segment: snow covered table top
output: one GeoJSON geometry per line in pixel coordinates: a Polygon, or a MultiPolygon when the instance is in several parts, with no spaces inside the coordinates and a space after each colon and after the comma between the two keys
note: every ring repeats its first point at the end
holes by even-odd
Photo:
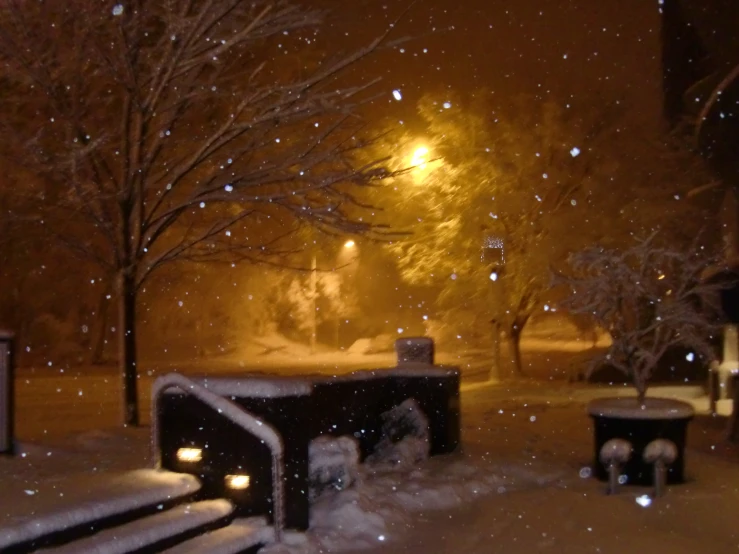
{"type": "Polygon", "coordinates": [[[646,398],[643,402],[639,402],[637,398],[617,397],[595,399],[588,404],[588,415],[599,417],[609,417],[625,419],[681,419],[693,417],[694,411],[692,405],[679,400],[664,398],[646,398]]]}

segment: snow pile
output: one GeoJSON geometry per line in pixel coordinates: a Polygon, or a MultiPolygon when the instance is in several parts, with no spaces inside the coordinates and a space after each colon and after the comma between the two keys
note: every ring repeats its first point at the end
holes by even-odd
{"type": "Polygon", "coordinates": [[[403,535],[418,517],[418,513],[458,507],[485,495],[506,493],[515,490],[548,484],[559,477],[522,468],[518,465],[502,466],[452,455],[433,458],[410,470],[400,470],[389,465],[378,466],[368,465],[360,467],[361,481],[353,488],[322,496],[312,503],[310,529],[307,533],[286,533],[283,543],[270,545],[261,550],[260,554],[312,554],[364,550],[380,547],[385,543],[397,543],[403,540],[403,535]]]}
{"type": "Polygon", "coordinates": [[[428,459],[430,446],[429,437],[429,421],[414,399],[408,399],[381,415],[383,421],[382,430],[382,438],[375,448],[375,452],[368,458],[368,463],[375,465],[389,465],[405,467],[411,467],[418,463],[428,459]]]}
{"type": "Polygon", "coordinates": [[[359,447],[356,440],[347,436],[339,437],[321,436],[311,441],[309,448],[309,484],[310,488],[309,497],[314,500],[328,491],[346,489],[358,480],[359,468],[359,447]]]}

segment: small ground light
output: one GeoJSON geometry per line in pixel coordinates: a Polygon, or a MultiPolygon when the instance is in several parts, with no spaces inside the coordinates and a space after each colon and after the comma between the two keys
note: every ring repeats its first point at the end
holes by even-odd
{"type": "Polygon", "coordinates": [[[179,448],[176,455],[178,460],[182,462],[198,462],[202,460],[202,449],[198,448],[179,448]]]}
{"type": "Polygon", "coordinates": [[[228,488],[236,490],[242,490],[248,488],[250,484],[250,477],[247,475],[240,475],[226,475],[225,479],[225,483],[228,488]]]}

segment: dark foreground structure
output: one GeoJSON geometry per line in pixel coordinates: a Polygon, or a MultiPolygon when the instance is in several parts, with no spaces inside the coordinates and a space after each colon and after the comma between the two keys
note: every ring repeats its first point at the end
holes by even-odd
{"type": "Polygon", "coordinates": [[[397,368],[357,372],[337,377],[286,378],[274,377],[185,378],[177,374],[161,377],[154,386],[154,447],[160,468],[197,476],[203,484],[203,498],[225,498],[234,503],[239,516],[268,516],[275,528],[308,529],[310,513],[309,456],[311,441],[320,437],[348,437],[357,444],[361,462],[371,455],[379,444],[399,441],[414,430],[412,424],[388,437],[387,415],[412,398],[416,414],[408,414],[428,422],[429,453],[433,455],[454,452],[460,440],[459,370],[428,364],[431,341],[423,338],[427,347],[409,351],[409,338],[398,345],[399,363],[397,368]]]}
{"type": "Polygon", "coordinates": [[[284,528],[307,529],[310,518],[310,494],[317,496],[332,488],[345,488],[357,477],[359,463],[372,456],[374,462],[394,464],[401,459],[415,463],[430,455],[455,451],[460,441],[459,370],[433,365],[433,342],[427,337],[397,341],[398,366],[390,369],[358,372],[338,377],[320,376],[296,379],[259,376],[193,379],[174,373],[158,378],[153,389],[152,444],[157,470],[143,469],[122,475],[127,484],[79,502],[56,507],[14,524],[0,525],[0,553],[24,554],[51,547],[55,553],[103,552],[124,554],[193,553],[256,554],[264,545],[282,541],[284,528]]]}

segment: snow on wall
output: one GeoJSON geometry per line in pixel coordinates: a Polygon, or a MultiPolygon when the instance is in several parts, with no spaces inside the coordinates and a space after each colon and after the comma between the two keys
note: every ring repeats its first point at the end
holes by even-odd
{"type": "MultiPolygon", "coordinates": [[[[230,397],[261,398],[273,398],[310,395],[313,390],[313,384],[308,380],[277,377],[259,377],[225,378],[196,378],[190,379],[203,387],[221,396],[230,397]]],[[[168,393],[176,394],[176,391],[169,389],[168,393]]]]}
{"type": "Polygon", "coordinates": [[[87,538],[51,550],[56,554],[124,554],[135,551],[168,538],[226,517],[233,511],[233,506],[228,500],[216,499],[181,505],[153,516],[137,520],[122,526],[103,530],[87,538]]]}
{"type": "Polygon", "coordinates": [[[35,517],[30,520],[0,528],[0,550],[11,545],[34,540],[44,535],[56,532],[138,508],[149,506],[175,498],[189,495],[199,490],[200,484],[196,478],[190,475],[145,469],[133,471],[125,476],[128,485],[127,494],[111,497],[106,490],[100,491],[100,497],[91,499],[81,504],[35,517]]]}
{"type": "Polygon", "coordinates": [[[384,371],[385,374],[397,377],[430,377],[435,378],[448,376],[461,375],[458,368],[450,366],[429,365],[421,362],[406,362],[398,365],[395,369],[394,367],[384,371]]]}

